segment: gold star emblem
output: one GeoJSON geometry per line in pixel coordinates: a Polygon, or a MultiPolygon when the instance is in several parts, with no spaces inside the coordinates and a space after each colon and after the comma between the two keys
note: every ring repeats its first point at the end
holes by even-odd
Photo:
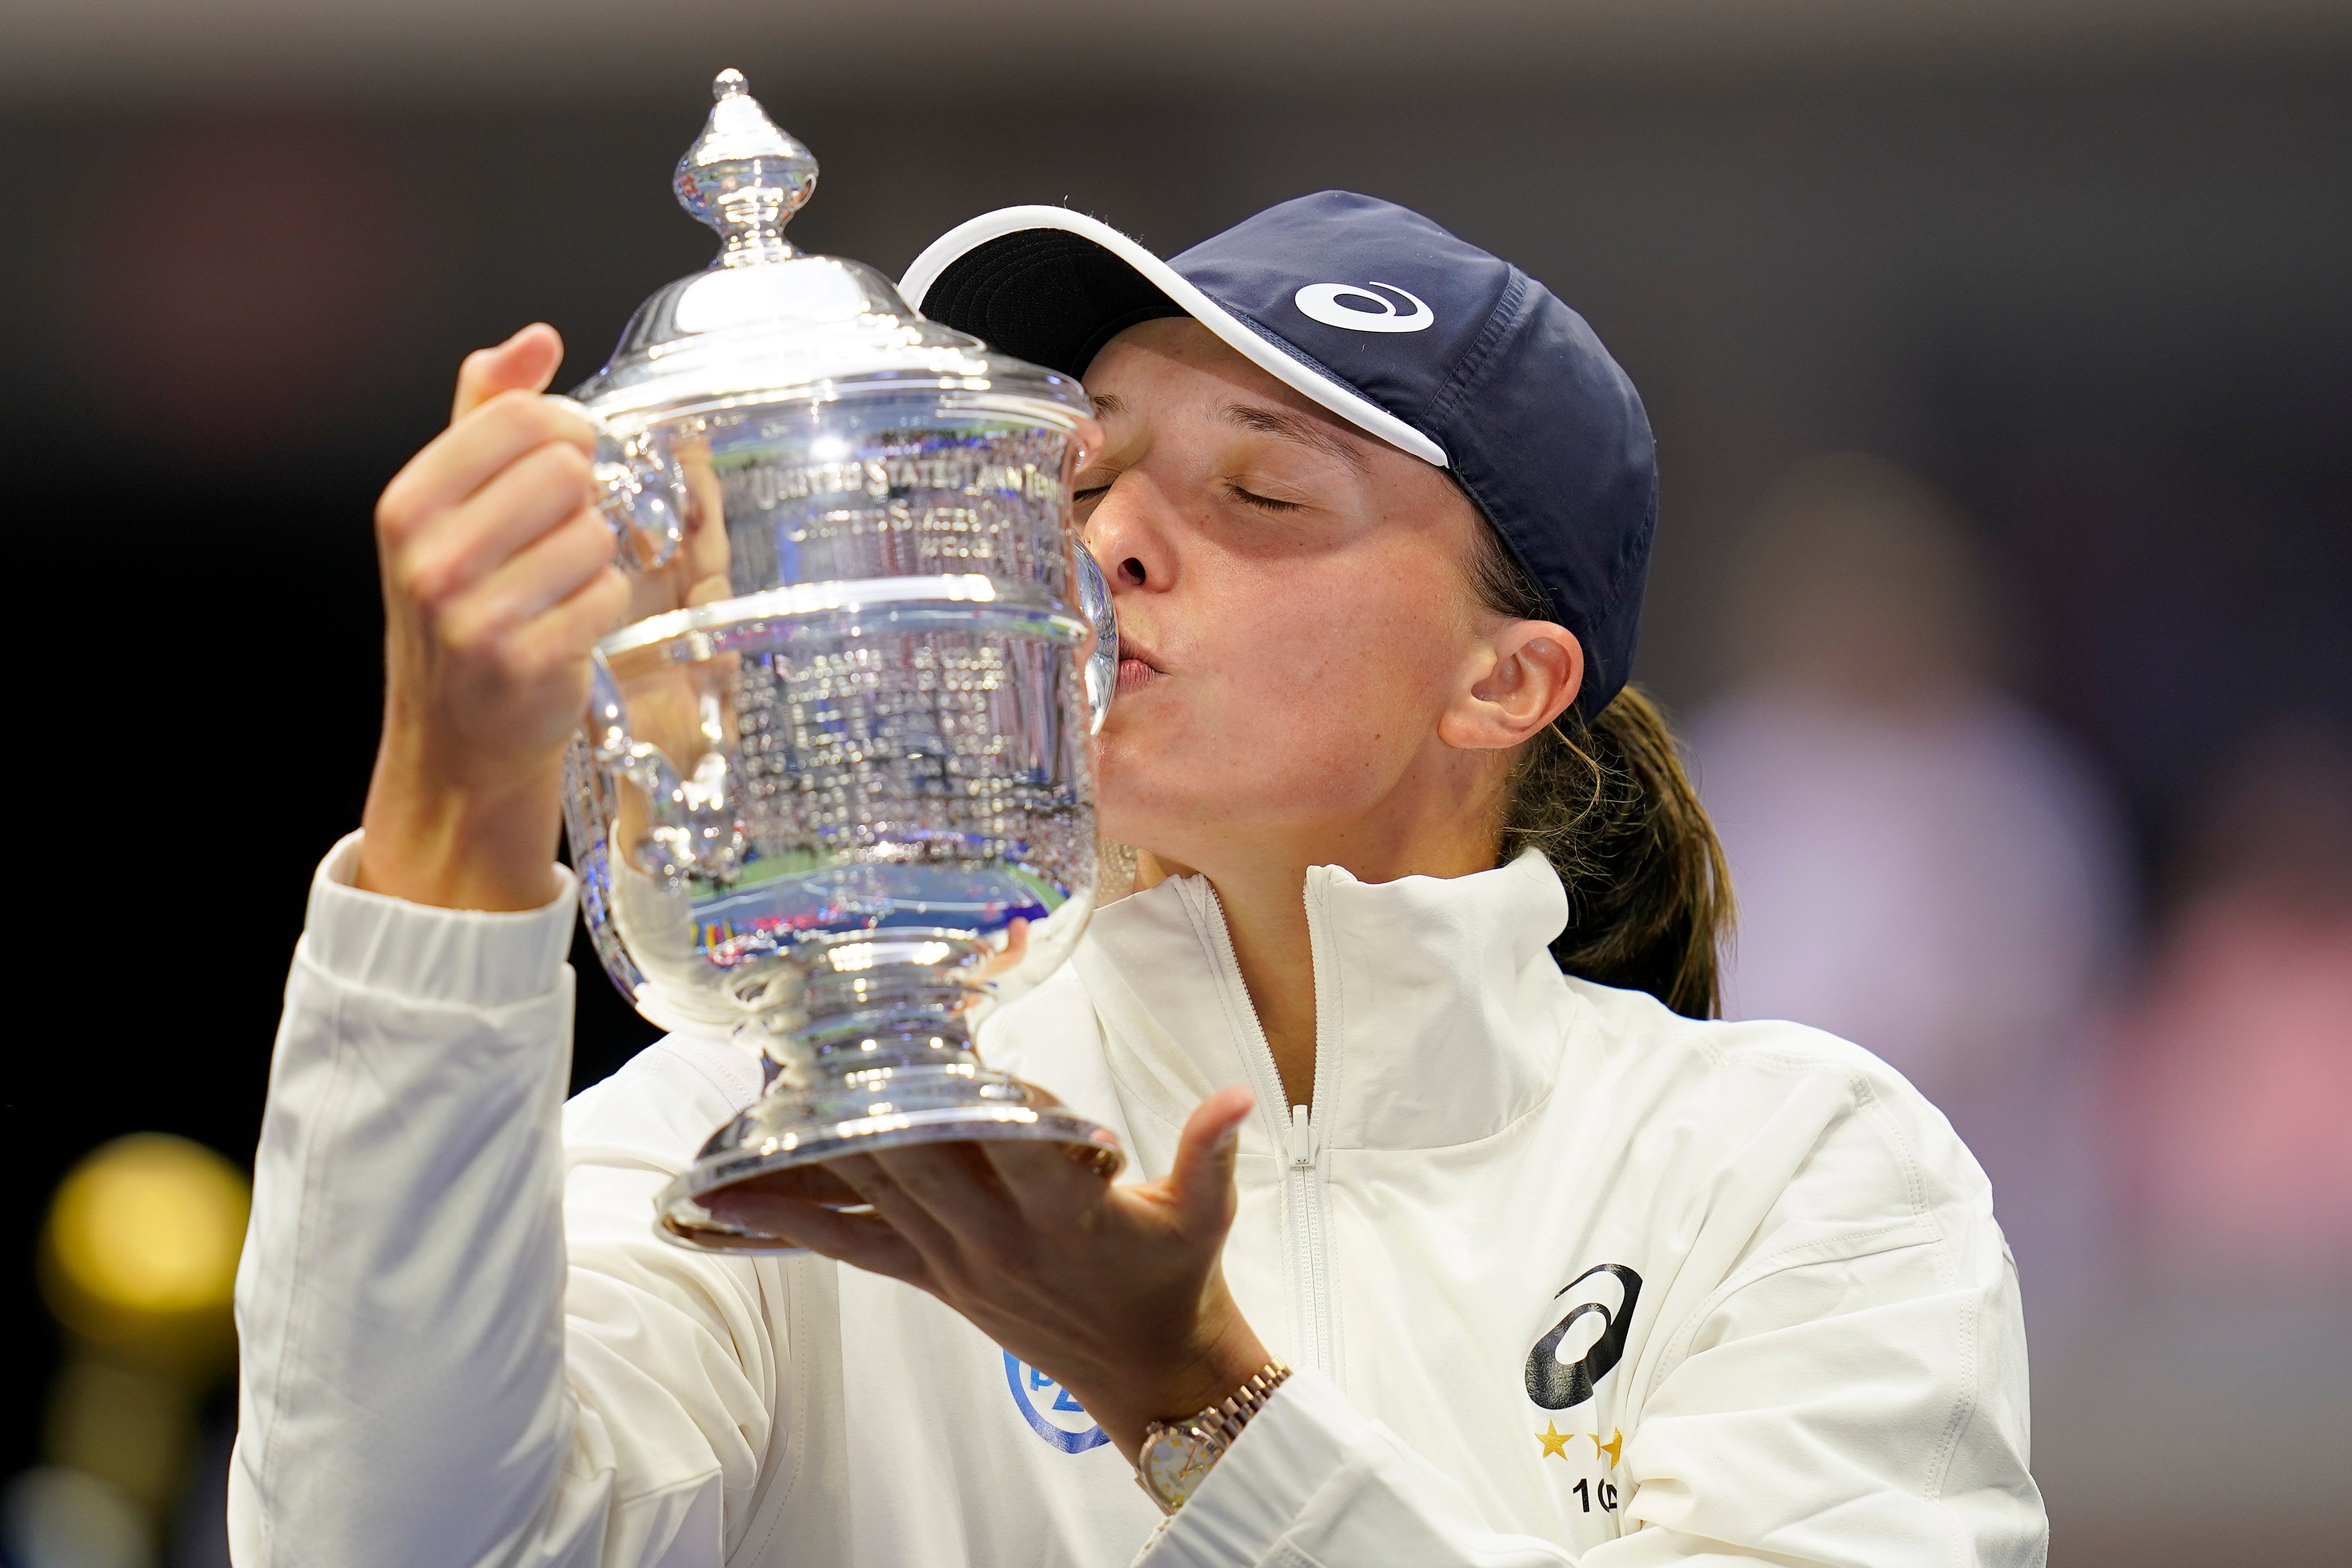
{"type": "Polygon", "coordinates": [[[1622,1430],[1612,1428],[1612,1439],[1608,1443],[1602,1444],[1596,1434],[1591,1434],[1598,1454],[1604,1454],[1608,1457],[1611,1469],[1617,1468],[1622,1445],[1622,1430]]]}
{"type": "Polygon", "coordinates": [[[1567,1443],[1575,1434],[1564,1434],[1557,1431],[1554,1424],[1548,1419],[1546,1431],[1535,1435],[1542,1448],[1543,1456],[1557,1456],[1566,1459],[1565,1448],[1567,1443]]]}

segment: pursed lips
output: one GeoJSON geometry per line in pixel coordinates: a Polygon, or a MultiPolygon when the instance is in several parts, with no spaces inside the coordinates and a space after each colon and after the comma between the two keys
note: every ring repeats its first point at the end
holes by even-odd
{"type": "Polygon", "coordinates": [[[1131,636],[1122,628],[1119,640],[1117,692],[1124,694],[1158,679],[1165,673],[1153,651],[1131,636]]]}

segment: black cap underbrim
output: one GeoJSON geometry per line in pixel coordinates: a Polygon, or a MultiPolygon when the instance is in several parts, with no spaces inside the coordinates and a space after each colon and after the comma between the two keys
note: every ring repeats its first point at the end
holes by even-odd
{"type": "Polygon", "coordinates": [[[1094,357],[1119,332],[1140,322],[1190,314],[1128,263],[1082,235],[1052,229],[1025,229],[982,243],[950,262],[931,284],[921,304],[924,315],[1024,360],[1076,377],[1082,377],[1094,357]]]}

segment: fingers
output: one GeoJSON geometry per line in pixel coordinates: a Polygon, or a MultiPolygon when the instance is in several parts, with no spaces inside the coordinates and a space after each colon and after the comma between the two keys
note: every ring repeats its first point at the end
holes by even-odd
{"type": "MultiPolygon", "coordinates": [[[[592,424],[576,413],[527,391],[509,390],[489,398],[433,440],[396,474],[378,504],[378,528],[391,542],[404,542],[426,529],[445,510],[457,506],[534,449],[557,442],[575,448],[583,458],[593,450],[596,434],[592,424]]],[[[550,476],[569,482],[568,474],[559,472],[550,476]]]]}
{"type": "Polygon", "coordinates": [[[1254,1106],[1254,1098],[1244,1086],[1235,1084],[1220,1091],[1198,1105],[1183,1128],[1171,1168],[1163,1184],[1169,1198],[1188,1228],[1203,1227],[1220,1229],[1229,1224],[1234,1204],[1234,1171],[1240,1125],[1254,1106]]]}
{"type": "Polygon", "coordinates": [[[498,394],[506,391],[541,392],[547,387],[563,357],[562,340],[552,326],[536,322],[519,330],[502,344],[470,353],[461,364],[452,407],[453,424],[498,394]]]}
{"type": "Polygon", "coordinates": [[[677,454],[688,482],[689,499],[687,520],[688,537],[685,544],[689,579],[698,582],[715,577],[723,580],[728,572],[730,542],[724,523],[724,496],[721,482],[709,455],[708,442],[697,441],[686,444],[677,454]]]}
{"type": "Polygon", "coordinates": [[[812,1200],[738,1187],[716,1194],[704,1200],[704,1207],[721,1222],[807,1249],[852,1266],[929,1289],[929,1276],[914,1247],[885,1223],[871,1215],[845,1215],[812,1200]]]}
{"type": "Polygon", "coordinates": [[[484,486],[461,503],[432,516],[394,547],[398,579],[411,595],[429,604],[466,590],[499,569],[525,547],[593,504],[588,457],[572,446],[551,443],[537,446],[493,475],[484,486]]]}
{"type": "Polygon", "coordinates": [[[515,629],[510,640],[510,655],[518,673],[542,674],[583,658],[598,641],[618,628],[626,618],[630,590],[628,580],[617,568],[607,564],[562,601],[515,629]]]}
{"type": "Polygon", "coordinates": [[[944,1261],[967,1244],[997,1240],[1008,1230],[1008,1206],[986,1159],[969,1143],[941,1143],[887,1149],[832,1163],[845,1182],[929,1258],[944,1261]]]}
{"type": "Polygon", "coordinates": [[[1088,1209],[1104,1203],[1109,1184],[1093,1169],[1074,1160],[1069,1145],[1041,1140],[1007,1138],[989,1141],[979,1145],[1024,1220],[1030,1225],[1055,1228],[1068,1227],[1088,1209]]]}
{"type": "Polygon", "coordinates": [[[442,643],[455,649],[477,649],[515,632],[590,583],[612,564],[615,545],[597,513],[583,508],[523,548],[480,581],[426,601],[437,612],[442,643]]]}
{"type": "Polygon", "coordinates": [[[810,1201],[835,1208],[859,1205],[863,1201],[831,1170],[823,1165],[807,1165],[770,1171],[722,1188],[719,1196],[728,1197],[755,1194],[810,1201]]]}

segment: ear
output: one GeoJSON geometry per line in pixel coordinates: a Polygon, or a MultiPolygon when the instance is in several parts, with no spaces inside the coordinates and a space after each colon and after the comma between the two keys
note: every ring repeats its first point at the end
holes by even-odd
{"type": "Polygon", "coordinates": [[[1439,720],[1438,735],[1446,744],[1465,750],[1506,749],[1517,746],[1556,720],[1574,700],[1581,685],[1585,659],[1575,636],[1556,623],[1533,621],[1507,621],[1474,650],[1459,690],[1439,720]]]}

